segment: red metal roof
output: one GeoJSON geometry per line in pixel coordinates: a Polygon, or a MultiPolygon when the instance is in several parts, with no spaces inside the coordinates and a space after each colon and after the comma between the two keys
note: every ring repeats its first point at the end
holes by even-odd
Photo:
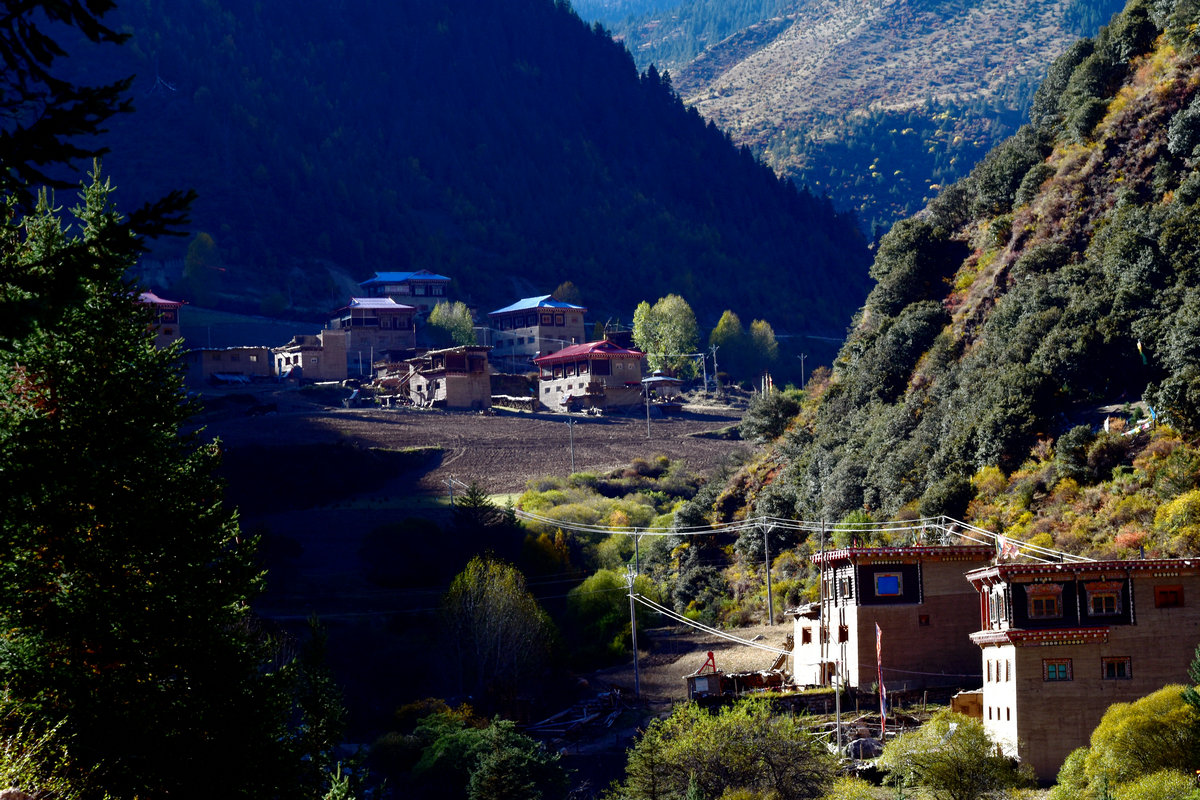
{"type": "Polygon", "coordinates": [[[994,547],[983,545],[912,545],[892,547],[854,547],[823,551],[810,555],[810,562],[816,564],[821,563],[873,561],[916,560],[963,560],[974,561],[987,560],[995,555],[994,547]]]}
{"type": "Polygon", "coordinates": [[[589,359],[632,358],[641,359],[646,355],[639,350],[622,348],[608,340],[572,345],[550,354],[533,359],[535,364],[541,365],[589,359]]]}

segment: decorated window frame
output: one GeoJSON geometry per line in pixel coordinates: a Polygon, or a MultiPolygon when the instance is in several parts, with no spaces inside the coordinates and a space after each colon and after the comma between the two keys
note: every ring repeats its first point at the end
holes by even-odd
{"type": "Polygon", "coordinates": [[[1027,587],[1026,594],[1028,605],[1028,615],[1030,619],[1055,619],[1063,617],[1063,605],[1062,600],[1063,584],[1047,583],[1045,584],[1031,584],[1027,587]]]}
{"type": "Polygon", "coordinates": [[[1073,680],[1072,658],[1061,658],[1059,659],[1043,659],[1042,661],[1044,682],[1068,682],[1073,680]]]}
{"type": "Polygon", "coordinates": [[[1097,581],[1084,583],[1084,589],[1086,594],[1088,612],[1090,616],[1116,616],[1122,614],[1122,595],[1123,585],[1121,581],[1097,581]]]}

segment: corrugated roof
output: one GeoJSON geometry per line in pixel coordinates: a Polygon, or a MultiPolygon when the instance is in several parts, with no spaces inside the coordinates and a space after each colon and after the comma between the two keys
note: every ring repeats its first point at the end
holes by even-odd
{"type": "Polygon", "coordinates": [[[550,354],[533,359],[535,363],[540,365],[584,359],[604,357],[611,358],[643,358],[645,354],[638,350],[622,348],[608,340],[572,345],[550,354]]]}
{"type": "Polygon", "coordinates": [[[506,307],[490,312],[489,315],[494,315],[509,312],[547,308],[586,311],[585,307],[571,304],[553,299],[552,295],[527,298],[518,301],[506,307]]]}
{"type": "Polygon", "coordinates": [[[358,284],[363,287],[384,283],[400,283],[412,279],[444,281],[449,282],[451,278],[426,270],[420,270],[409,272],[376,272],[373,278],[358,284]]]}
{"type": "Polygon", "coordinates": [[[401,311],[406,310],[411,311],[415,311],[415,307],[398,303],[390,297],[354,298],[352,297],[347,306],[343,307],[339,311],[354,309],[395,310],[401,311]]]}

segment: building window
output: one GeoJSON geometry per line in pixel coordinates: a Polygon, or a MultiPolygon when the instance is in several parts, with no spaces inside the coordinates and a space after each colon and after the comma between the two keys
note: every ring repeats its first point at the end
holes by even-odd
{"type": "Polygon", "coordinates": [[[1155,608],[1168,608],[1181,607],[1184,605],[1183,596],[1183,590],[1182,586],[1175,585],[1154,587],[1155,608]]]}
{"type": "Polygon", "coordinates": [[[852,588],[852,580],[849,578],[840,578],[838,582],[838,588],[840,596],[847,598],[853,597],[852,588]]]}
{"type": "Polygon", "coordinates": [[[1093,616],[1113,616],[1119,614],[1121,609],[1120,595],[1122,586],[1120,581],[1087,582],[1084,586],[1087,596],[1089,613],[1093,616]]]}
{"type": "Polygon", "coordinates": [[[250,362],[254,363],[258,361],[258,355],[254,354],[250,354],[248,357],[250,362]]]}
{"type": "Polygon", "coordinates": [[[1098,594],[1089,596],[1089,602],[1092,616],[1109,615],[1114,615],[1118,613],[1118,599],[1116,594],[1098,594]]]}
{"type": "Polygon", "coordinates": [[[902,575],[899,573],[879,573],[875,575],[875,592],[877,596],[898,596],[902,595],[902,575]]]}
{"type": "Polygon", "coordinates": [[[803,627],[801,631],[801,644],[811,644],[812,640],[812,633],[810,627],[803,627]]]}
{"type": "Polygon", "coordinates": [[[556,314],[554,318],[554,325],[560,327],[564,326],[564,315],[560,314],[556,314]]]}
{"type": "Polygon", "coordinates": [[[552,325],[553,315],[549,313],[541,314],[541,324],[547,326],[552,325]]]}
{"type": "Polygon", "coordinates": [[[930,616],[926,614],[922,614],[918,616],[918,622],[919,626],[924,627],[930,626],[930,616]]]}
{"type": "Polygon", "coordinates": [[[1028,602],[1028,611],[1030,619],[1039,619],[1058,618],[1062,616],[1062,605],[1061,601],[1062,585],[1058,584],[1037,584],[1029,586],[1027,590],[1028,602]]]}
{"type": "Polygon", "coordinates": [[[173,336],[174,332],[172,328],[164,328],[162,333],[166,336],[173,336]]]}
{"type": "Polygon", "coordinates": [[[1043,680],[1047,682],[1056,681],[1069,681],[1073,680],[1071,659],[1043,659],[1043,680]]]}
{"type": "Polygon", "coordinates": [[[992,682],[993,678],[992,669],[992,661],[989,659],[985,661],[986,667],[986,682],[992,682]]]}
{"type": "Polygon", "coordinates": [[[846,625],[839,625],[838,634],[838,643],[845,643],[849,641],[849,627],[846,625]]]}
{"type": "Polygon", "coordinates": [[[1102,679],[1107,680],[1124,680],[1131,679],[1131,659],[1128,657],[1107,657],[1102,659],[1102,679]]]}

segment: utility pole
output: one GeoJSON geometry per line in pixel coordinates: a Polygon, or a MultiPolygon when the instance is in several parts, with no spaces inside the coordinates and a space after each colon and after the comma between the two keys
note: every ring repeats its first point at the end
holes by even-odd
{"type": "Polygon", "coordinates": [[[717,361],[717,353],[719,346],[713,343],[711,350],[714,362],[714,378],[716,385],[716,390],[719,395],[720,391],[719,378],[719,371],[717,361]]]}
{"type": "Polygon", "coordinates": [[[570,434],[570,451],[571,475],[575,474],[576,470],[575,459],[575,452],[573,434],[573,430],[577,420],[569,419],[566,422],[569,428],[570,434]]]}
{"type": "Polygon", "coordinates": [[[644,389],[646,413],[647,439],[651,439],[650,414],[650,400],[649,387],[644,384],[644,389]]]}
{"type": "Polygon", "coordinates": [[[703,381],[703,394],[707,395],[708,391],[707,374],[707,368],[706,355],[700,352],[699,356],[702,364],[703,381]]]}
{"type": "Polygon", "coordinates": [[[630,601],[631,625],[631,632],[634,666],[635,688],[635,699],[640,700],[640,678],[638,658],[637,633],[634,594],[634,574],[631,568],[627,567],[627,584],[630,601]]]}
{"type": "Polygon", "coordinates": [[[805,382],[804,378],[805,374],[805,364],[806,354],[802,352],[799,356],[801,363],[801,381],[800,388],[803,390],[805,386],[805,382]]]}
{"type": "Polygon", "coordinates": [[[767,607],[768,625],[773,626],[773,603],[771,577],[771,563],[769,547],[769,534],[771,527],[767,525],[763,527],[766,571],[767,607]]]}
{"type": "Polygon", "coordinates": [[[835,661],[835,690],[836,734],[837,753],[839,757],[842,755],[842,745],[843,741],[842,736],[841,693],[841,681],[840,660],[835,661]]]}

